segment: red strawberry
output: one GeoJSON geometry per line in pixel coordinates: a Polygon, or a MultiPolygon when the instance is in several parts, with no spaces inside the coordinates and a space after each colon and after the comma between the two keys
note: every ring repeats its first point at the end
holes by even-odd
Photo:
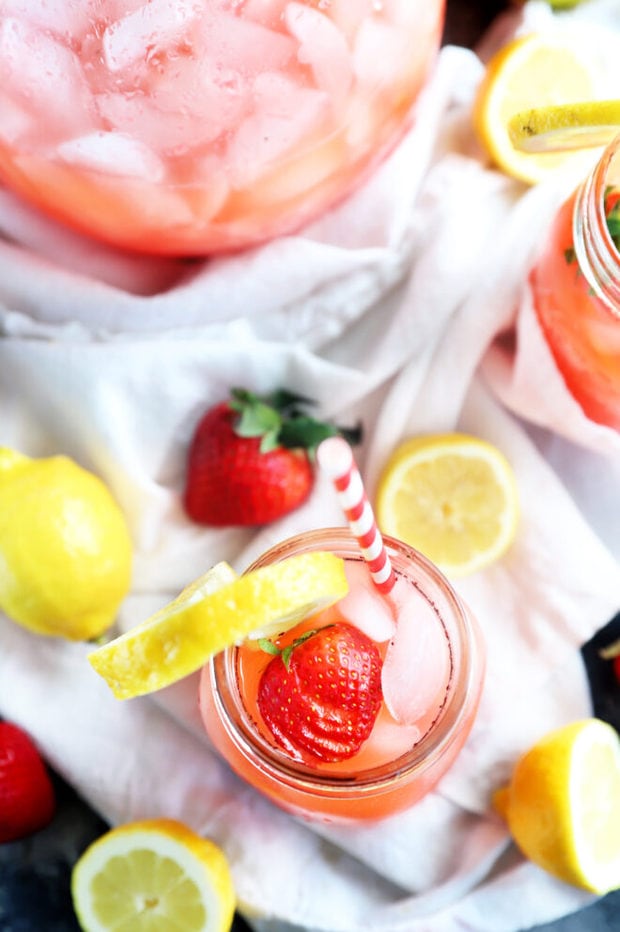
{"type": "Polygon", "coordinates": [[[381,682],[381,657],[373,641],[352,625],[339,622],[303,635],[281,653],[271,644],[271,652],[278,652],[264,670],[259,683],[258,706],[264,721],[281,747],[297,760],[336,762],[352,757],[370,735],[382,701],[381,682]]]}
{"type": "Polygon", "coordinates": [[[53,787],[45,765],[30,737],[17,726],[0,720],[0,843],[17,840],[43,828],[51,821],[55,808],[55,801],[53,787]]]}
{"type": "Polygon", "coordinates": [[[242,389],[234,389],[230,400],[211,408],[199,422],[190,447],[184,502],[187,514],[193,521],[215,526],[256,526],[274,521],[301,505],[309,495],[314,481],[314,470],[310,457],[317,444],[326,437],[339,433],[337,428],[308,417],[301,409],[307,400],[282,390],[262,398],[242,389]]]}

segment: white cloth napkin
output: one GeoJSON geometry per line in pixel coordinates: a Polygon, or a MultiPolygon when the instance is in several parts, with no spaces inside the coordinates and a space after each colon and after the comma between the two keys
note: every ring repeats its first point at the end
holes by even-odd
{"type": "MultiPolygon", "coordinates": [[[[389,450],[406,435],[457,428],[488,439],[505,451],[518,477],[522,513],[517,541],[495,566],[455,584],[480,619],[488,647],[488,675],[477,722],[462,755],[436,791],[402,817],[357,828],[326,828],[295,821],[242,784],[213,753],[198,721],[196,675],[150,698],[118,703],[86,662],[86,646],[38,638],[0,616],[0,713],[31,731],[52,764],[113,824],[148,816],[176,816],[219,842],[230,857],[241,911],[258,932],[297,929],[331,932],[486,932],[513,932],[573,911],[591,899],[521,859],[489,806],[489,793],[506,779],[517,755],[550,728],[591,713],[588,690],[578,650],[620,607],[620,542],[612,522],[620,459],[619,435],[588,422],[565,393],[534,323],[523,284],[546,221],[577,178],[568,177],[529,190],[488,167],[469,127],[471,101],[484,67],[474,52],[447,46],[420,104],[416,127],[362,190],[307,230],[236,257],[196,262],[129,257],[81,238],[44,219],[4,191],[0,204],[0,442],[36,456],[64,452],[104,477],[127,515],[136,549],[132,589],[120,612],[120,627],[133,626],[216,560],[227,559],[240,570],[264,547],[298,530],[342,522],[332,490],[320,476],[310,501],[286,519],[259,532],[203,529],[185,519],[180,503],[187,446],[199,414],[237,383],[262,391],[282,384],[316,399],[323,414],[344,423],[363,418],[366,438],[358,457],[371,493],[389,450]],[[519,330],[519,351],[509,350],[505,334],[519,330]]],[[[575,13],[556,18],[542,2],[502,19],[488,37],[482,55],[517,30],[603,27],[601,45],[618,40],[620,3],[593,0],[575,13]]]]}

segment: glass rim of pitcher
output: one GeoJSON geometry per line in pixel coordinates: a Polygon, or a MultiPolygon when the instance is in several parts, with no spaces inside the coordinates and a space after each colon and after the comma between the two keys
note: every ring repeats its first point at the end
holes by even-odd
{"type": "MultiPolygon", "coordinates": [[[[384,539],[397,576],[407,575],[402,567],[413,563],[425,578],[411,581],[422,597],[430,603],[444,628],[450,652],[451,674],[444,700],[437,716],[427,730],[407,752],[384,764],[354,772],[354,763],[350,771],[322,771],[292,759],[260,734],[241,700],[234,669],[239,647],[234,645],[212,658],[203,669],[203,676],[209,676],[215,709],[228,736],[242,755],[273,778],[294,788],[337,795],[344,790],[374,793],[380,788],[386,791],[395,784],[421,777],[447,753],[465,725],[470,714],[469,699],[477,691],[481,660],[476,656],[477,638],[468,611],[452,585],[442,572],[421,553],[406,543],[386,535],[384,539]],[[447,605],[438,610],[425,587],[433,588],[445,598],[447,605]],[[228,702],[220,689],[222,678],[229,693],[228,702]],[[450,615],[448,628],[444,615],[450,615]]],[[[364,562],[358,543],[346,527],[320,528],[294,535],[271,547],[252,563],[247,572],[261,566],[274,554],[314,544],[330,542],[331,548],[339,555],[364,562]]]]}

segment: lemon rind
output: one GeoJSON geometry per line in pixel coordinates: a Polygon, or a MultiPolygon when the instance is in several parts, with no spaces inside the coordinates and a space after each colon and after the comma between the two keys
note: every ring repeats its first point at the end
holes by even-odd
{"type": "Polygon", "coordinates": [[[620,131],[620,100],[612,99],[602,101],[578,102],[544,107],[532,108],[518,112],[508,120],[507,130],[510,141],[514,148],[524,153],[546,153],[570,151],[606,146],[620,131]]]}
{"type": "Polygon", "coordinates": [[[498,51],[488,64],[486,74],[481,82],[474,106],[473,117],[478,136],[496,166],[510,176],[529,185],[537,184],[559,169],[581,161],[576,152],[526,152],[512,144],[506,123],[508,118],[504,108],[505,96],[504,92],[512,76],[518,74],[536,51],[542,49],[555,49],[572,57],[584,78],[582,94],[584,100],[596,96],[599,78],[596,64],[586,58],[573,41],[564,39],[558,40],[544,33],[533,32],[515,38],[498,51]]]}
{"type": "Polygon", "coordinates": [[[76,863],[71,876],[71,891],[75,910],[82,927],[90,932],[110,932],[109,927],[98,918],[91,890],[93,880],[113,857],[127,855],[132,851],[144,848],[162,857],[168,857],[178,865],[200,893],[206,916],[206,922],[192,932],[217,932],[229,928],[234,912],[236,899],[228,862],[222,850],[211,840],[199,836],[182,823],[171,819],[154,819],[131,823],[111,830],[98,838],[89,846],[76,863]]]}
{"type": "Polygon", "coordinates": [[[243,575],[197,598],[195,583],[173,601],[140,624],[89,654],[88,659],[94,669],[106,682],[117,698],[126,699],[148,694],[172,684],[199,669],[215,654],[249,637],[254,631],[267,629],[283,631],[307,617],[344,597],[348,589],[343,560],[330,552],[315,551],[294,556],[243,575]]]}
{"type": "MultiPolygon", "coordinates": [[[[599,860],[588,856],[591,847],[587,836],[587,832],[583,831],[587,822],[586,816],[574,818],[571,857],[574,883],[592,892],[602,895],[620,887],[620,841],[619,839],[616,857],[610,861],[603,863],[599,860]]],[[[620,775],[620,740],[616,730],[606,722],[596,719],[583,721],[581,728],[577,731],[572,748],[571,761],[572,765],[569,783],[569,794],[571,799],[580,798],[578,787],[584,787],[583,765],[587,758],[589,749],[597,745],[604,747],[616,761],[616,770],[620,775]]]]}

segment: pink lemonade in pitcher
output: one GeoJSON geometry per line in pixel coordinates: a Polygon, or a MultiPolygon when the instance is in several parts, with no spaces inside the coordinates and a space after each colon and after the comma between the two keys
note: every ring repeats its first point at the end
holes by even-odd
{"type": "Polygon", "coordinates": [[[610,145],[591,175],[560,209],[551,228],[549,236],[530,277],[536,314],[548,345],[568,389],[592,421],[620,430],[620,148],[617,140],[610,145]]]}
{"type": "Polygon", "coordinates": [[[435,59],[443,26],[444,0],[4,0],[0,5],[0,175],[12,189],[60,220],[121,247],[153,253],[197,255],[241,248],[299,228],[349,193],[395,145],[410,124],[411,110],[435,59]]]}
{"type": "Polygon", "coordinates": [[[346,530],[330,529],[301,534],[268,551],[251,569],[309,550],[328,550],[343,558],[350,592],[335,605],[323,610],[266,643],[247,642],[218,654],[203,670],[201,681],[201,708],[206,729],[217,749],[238,774],[284,809],[308,819],[339,822],[380,819],[407,808],[428,792],[452,764],[471,729],[482,686],[484,654],[476,622],[442,575],[420,554],[390,537],[385,541],[397,577],[389,599],[378,593],[355,541],[346,530]]]}

